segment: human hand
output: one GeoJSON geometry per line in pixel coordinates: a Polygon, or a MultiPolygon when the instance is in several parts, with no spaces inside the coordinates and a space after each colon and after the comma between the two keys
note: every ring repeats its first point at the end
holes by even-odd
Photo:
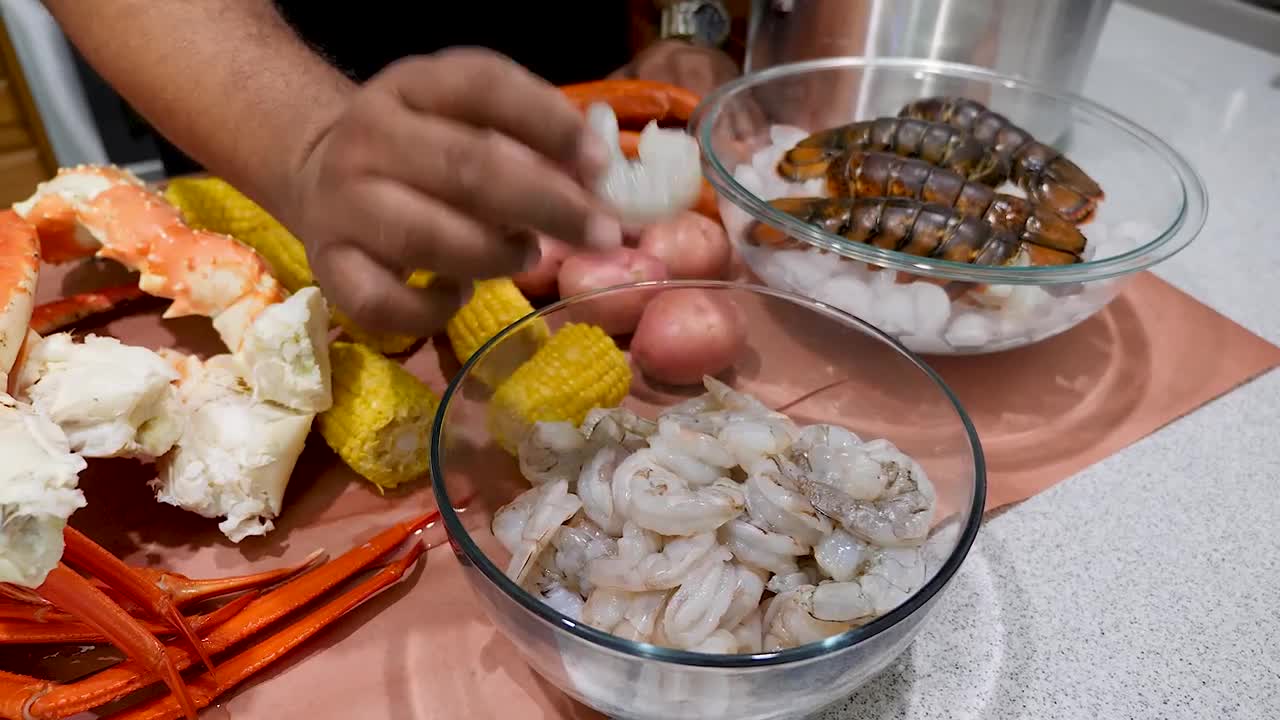
{"type": "Polygon", "coordinates": [[[314,273],[327,298],[366,330],[427,336],[439,331],[459,306],[473,279],[506,276],[534,267],[540,257],[535,232],[545,233],[571,245],[610,248],[621,244],[619,223],[586,187],[608,164],[607,148],[587,127],[583,116],[558,89],[504,57],[483,49],[451,49],[394,63],[353,93],[302,159],[291,194],[291,220],[305,244],[314,273]],[[439,279],[423,290],[406,287],[405,278],[416,269],[432,270],[439,279]]]}
{"type": "Polygon", "coordinates": [[[679,40],[661,40],[644,49],[626,66],[613,76],[665,82],[691,90],[701,96],[738,75],[740,70],[734,60],[719,49],[695,46],[679,40]]]}

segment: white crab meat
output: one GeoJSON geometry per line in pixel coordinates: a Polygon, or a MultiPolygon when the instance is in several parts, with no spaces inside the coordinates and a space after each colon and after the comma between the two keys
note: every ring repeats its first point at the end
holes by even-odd
{"type": "Polygon", "coordinates": [[[210,518],[224,518],[218,528],[233,542],[271,531],[280,510],[288,481],[302,449],[316,414],[296,411],[275,403],[259,401],[237,371],[239,366],[230,355],[220,355],[203,362],[196,358],[185,358],[178,392],[188,420],[184,431],[173,450],[157,462],[158,476],[153,484],[158,500],[210,518]]]}
{"type": "Polygon", "coordinates": [[[58,426],[29,407],[0,392],[0,541],[0,581],[34,588],[42,584],[49,571],[56,566],[63,553],[63,530],[70,515],[85,504],[84,496],[78,488],[78,475],[86,466],[86,461],[71,451],[66,435],[58,426]]]}
{"type": "Polygon", "coordinates": [[[183,428],[181,409],[174,383],[180,377],[171,365],[150,349],[124,344],[113,338],[90,335],[77,343],[68,333],[58,333],[34,343],[16,381],[16,396],[59,426],[66,435],[72,451],[90,458],[133,457],[150,461],[170,451],[183,428]]]}
{"type": "Polygon", "coordinates": [[[261,312],[250,327],[237,354],[255,398],[276,403],[303,412],[319,413],[329,409],[332,404],[331,369],[327,338],[330,318],[326,302],[317,287],[307,287],[300,290],[281,303],[270,305],[261,312]]]}
{"type": "Polygon", "coordinates": [[[616,115],[610,106],[604,103],[594,103],[587,110],[587,124],[604,140],[611,153],[610,163],[604,176],[598,182],[596,193],[617,211],[623,223],[630,226],[642,226],[671,217],[694,206],[700,193],[702,180],[699,148],[696,140],[682,130],[664,129],[652,121],[641,131],[636,162],[624,157],[619,144],[619,129],[616,115]]]}

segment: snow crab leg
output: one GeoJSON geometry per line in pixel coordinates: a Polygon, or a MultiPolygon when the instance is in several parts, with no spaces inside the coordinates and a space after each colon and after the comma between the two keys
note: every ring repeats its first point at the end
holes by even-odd
{"type": "MultiPolygon", "coordinates": [[[[233,657],[221,666],[221,680],[209,673],[196,678],[190,685],[197,708],[206,707],[218,697],[287,654],[328,626],[397,582],[426,553],[426,546],[417,541],[403,557],[388,564],[371,577],[335,599],[312,611],[262,642],[233,657]]],[[[162,697],[136,708],[132,708],[110,716],[118,720],[172,720],[181,717],[181,706],[171,697],[162,697]]]]}
{"type": "MultiPolygon", "coordinates": [[[[46,616],[28,617],[13,617],[0,621],[0,644],[98,644],[110,641],[88,625],[75,619],[72,615],[55,611],[46,616]]],[[[258,596],[258,591],[251,591],[208,613],[186,618],[195,634],[202,635],[236,615],[258,596]]],[[[143,627],[157,636],[175,635],[175,629],[167,625],[143,622],[143,627]]]]}
{"type": "MultiPolygon", "coordinates": [[[[205,649],[213,656],[224,652],[314,600],[399,547],[405,541],[437,520],[438,512],[434,511],[411,520],[394,525],[329,562],[304,572],[276,588],[254,598],[238,613],[212,629],[203,639],[205,649]]],[[[63,718],[101,706],[156,683],[157,677],[147,663],[132,657],[128,660],[75,683],[61,684],[9,674],[0,674],[0,717],[45,720],[63,718]]],[[[163,646],[164,657],[179,673],[197,663],[198,657],[183,644],[163,646]]],[[[262,667],[254,667],[246,673],[242,664],[229,669],[220,665],[216,681],[233,685],[262,667]]],[[[278,634],[277,643],[287,640],[286,632],[278,634]]]]}

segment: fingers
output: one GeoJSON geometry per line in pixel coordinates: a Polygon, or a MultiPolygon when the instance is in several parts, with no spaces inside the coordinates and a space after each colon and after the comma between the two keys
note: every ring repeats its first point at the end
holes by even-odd
{"type": "Polygon", "coordinates": [[[484,219],[487,223],[539,231],[578,246],[613,247],[621,241],[601,203],[576,181],[529,148],[500,133],[474,129],[437,116],[415,116],[406,112],[391,123],[383,141],[388,145],[379,155],[383,163],[374,172],[401,179],[417,190],[472,217],[484,219]],[[416,162],[404,163],[403,158],[417,156],[416,162]]]}
{"type": "Polygon", "coordinates": [[[322,249],[314,264],[317,278],[326,290],[326,296],[363,329],[371,332],[405,334],[426,338],[440,332],[462,303],[462,294],[457,285],[439,279],[424,289],[409,288],[392,272],[353,245],[329,245],[322,249]]]}
{"type": "Polygon", "coordinates": [[[381,178],[372,178],[349,188],[349,202],[357,211],[338,219],[337,236],[353,238],[376,260],[392,270],[406,272],[421,268],[428,268],[442,275],[465,279],[481,279],[508,275],[525,270],[537,258],[532,256],[536,248],[527,235],[504,232],[493,225],[480,222],[434,197],[397,182],[381,178]]]}
{"type": "Polygon", "coordinates": [[[392,86],[408,107],[420,113],[441,115],[475,127],[488,128],[509,136],[555,163],[574,168],[584,178],[595,179],[608,163],[607,149],[587,128],[583,116],[557,88],[501,55],[486,50],[455,48],[422,58],[411,59],[389,69],[383,79],[392,86]]]}

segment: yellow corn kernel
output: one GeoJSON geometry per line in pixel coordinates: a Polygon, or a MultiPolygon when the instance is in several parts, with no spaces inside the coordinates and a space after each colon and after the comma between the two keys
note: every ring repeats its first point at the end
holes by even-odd
{"type": "Polygon", "coordinates": [[[425,476],[429,473],[429,452],[431,428],[439,399],[424,383],[397,363],[364,345],[340,341],[332,343],[330,350],[333,382],[333,407],[315,418],[318,431],[333,450],[348,466],[380,488],[388,489],[425,476]]]}
{"type": "MultiPolygon", "coordinates": [[[[460,363],[464,363],[487,342],[511,324],[533,312],[533,307],[510,278],[498,278],[474,282],[474,296],[448,322],[446,329],[454,354],[460,363]]],[[[481,380],[492,388],[509,376],[544,344],[551,333],[544,319],[537,318],[490,350],[472,371],[481,380]]]]}
{"type": "Polygon", "coordinates": [[[570,322],[562,327],[527,361],[497,387],[490,403],[490,431],[504,449],[515,454],[520,441],[535,423],[543,421],[568,421],[579,425],[592,408],[618,406],[628,394],[632,373],[626,357],[607,333],[597,326],[570,322]]]}
{"type": "Polygon", "coordinates": [[[176,178],[168,182],[164,195],[167,200],[181,210],[187,223],[195,228],[229,235],[250,247],[266,260],[275,276],[288,291],[293,292],[315,283],[303,244],[278,221],[257,204],[220,178],[206,177],[202,178],[176,178]]]}

